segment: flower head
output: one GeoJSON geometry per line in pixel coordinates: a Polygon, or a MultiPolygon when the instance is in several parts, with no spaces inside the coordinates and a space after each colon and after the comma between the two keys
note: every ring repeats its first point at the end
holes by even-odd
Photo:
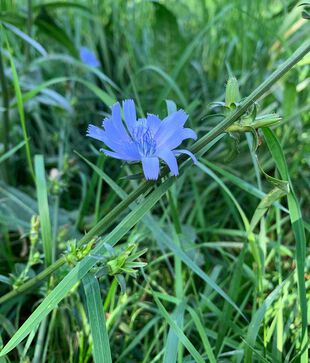
{"type": "Polygon", "coordinates": [[[158,179],[160,168],[159,158],[165,162],[174,176],[178,176],[178,168],[176,155],[184,153],[192,157],[195,163],[196,160],[193,154],[186,150],[182,149],[176,149],[184,140],[189,138],[196,139],[196,134],[192,129],[183,127],[188,117],[188,116],[183,110],[179,110],[170,114],[161,121],[156,115],[148,114],[146,118],[137,119],[135,105],[133,100],[126,100],[122,102],[124,118],[124,122],[122,121],[120,104],[118,102],[111,107],[112,115],[104,120],[101,128],[90,124],[87,131],[88,136],[103,142],[110,150],[104,149],[100,149],[104,154],[128,162],[142,162],[143,171],[146,179],[150,179],[154,180],[158,179]]]}
{"type": "Polygon", "coordinates": [[[85,64],[92,67],[98,67],[100,66],[100,62],[97,59],[95,55],[91,50],[86,47],[81,47],[80,50],[80,58],[84,64],[85,64]]]}

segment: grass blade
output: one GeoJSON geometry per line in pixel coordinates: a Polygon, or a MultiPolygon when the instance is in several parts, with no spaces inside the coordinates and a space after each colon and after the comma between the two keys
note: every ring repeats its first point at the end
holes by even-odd
{"type": "MultiPolygon", "coordinates": [[[[175,363],[177,360],[177,355],[178,351],[179,341],[178,337],[171,326],[170,327],[167,339],[165,346],[165,350],[163,359],[163,363],[175,363]]],[[[184,317],[184,315],[185,305],[183,301],[182,303],[178,304],[175,310],[172,315],[172,319],[181,330],[182,328],[184,317]]]]}
{"type": "Polygon", "coordinates": [[[262,322],[268,309],[280,293],[283,287],[289,280],[289,278],[282,282],[282,284],[278,285],[274,291],[268,296],[260,307],[253,316],[252,320],[249,325],[249,328],[246,339],[247,345],[245,349],[245,354],[244,363],[253,363],[252,356],[252,351],[251,347],[254,347],[256,342],[256,338],[258,334],[262,322]]]}
{"type": "Polygon", "coordinates": [[[211,363],[216,363],[216,360],[213,352],[208,338],[206,334],[205,329],[198,315],[194,309],[190,307],[187,307],[187,308],[198,331],[202,341],[208,358],[210,362],[211,363]]]}
{"type": "Polygon", "coordinates": [[[302,326],[301,339],[301,363],[308,363],[308,339],[307,302],[305,282],[304,272],[305,272],[306,241],[304,225],[301,212],[298,201],[294,192],[293,186],[291,182],[287,165],[282,148],[275,134],[269,128],[264,128],[263,131],[267,144],[282,179],[288,181],[290,186],[288,195],[287,196],[291,222],[296,242],[296,263],[297,269],[298,289],[299,301],[301,313],[302,326]]]}
{"type": "Polygon", "coordinates": [[[82,280],[85,292],[87,308],[93,342],[93,355],[95,363],[112,363],[111,353],[110,349],[109,340],[105,319],[103,307],[103,303],[101,298],[99,282],[92,273],[88,273],[82,280]]]}
{"type": "Polygon", "coordinates": [[[205,363],[205,361],[203,358],[190,341],[185,335],[181,329],[167,311],[156,296],[157,295],[153,295],[153,296],[161,314],[173,330],[180,341],[189,352],[196,361],[198,363],[205,363]]]}
{"type": "Polygon", "coordinates": [[[49,210],[47,194],[47,189],[45,175],[45,171],[43,155],[35,155],[35,173],[37,193],[38,205],[42,234],[43,246],[45,261],[46,266],[49,266],[53,261],[55,257],[55,252],[53,247],[52,238],[49,210]]]}
{"type": "Polygon", "coordinates": [[[25,143],[27,142],[23,141],[21,142],[17,145],[13,147],[13,148],[9,150],[4,154],[0,157],[0,164],[9,158],[13,155],[21,148],[25,145],[25,143]]]}
{"type": "Polygon", "coordinates": [[[29,44],[39,52],[42,56],[46,56],[47,54],[47,52],[42,45],[19,29],[11,24],[3,22],[4,26],[10,30],[29,44]]]}
{"type": "MultiPolygon", "coordinates": [[[[25,143],[26,154],[29,170],[34,179],[34,172],[31,155],[30,147],[29,142],[29,138],[27,132],[25,116],[23,103],[23,99],[19,81],[13,57],[10,51],[9,50],[8,54],[10,62],[13,79],[13,83],[17,100],[17,103],[20,119],[23,135],[25,143]]],[[[8,42],[6,38],[7,48],[10,49],[9,43],[8,42]]]]}

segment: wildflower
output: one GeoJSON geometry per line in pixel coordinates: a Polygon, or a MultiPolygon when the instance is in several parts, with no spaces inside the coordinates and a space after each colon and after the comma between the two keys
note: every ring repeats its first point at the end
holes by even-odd
{"type": "Polygon", "coordinates": [[[84,63],[89,66],[94,67],[98,67],[100,66],[100,62],[97,59],[95,55],[89,48],[85,47],[81,47],[80,50],[80,58],[82,61],[84,63]]]}
{"type": "Polygon", "coordinates": [[[105,155],[128,162],[142,162],[143,171],[146,179],[150,180],[154,180],[158,179],[160,168],[159,159],[163,160],[168,166],[173,176],[178,176],[178,168],[176,155],[184,153],[188,155],[196,162],[194,155],[188,151],[183,149],[176,149],[184,140],[189,138],[196,139],[196,135],[194,131],[189,128],[183,128],[188,116],[183,110],[179,110],[170,114],[161,121],[156,115],[148,114],[146,118],[137,119],[135,105],[133,100],[126,100],[122,102],[123,107],[124,123],[121,117],[121,108],[119,103],[114,104],[111,109],[113,114],[104,120],[102,125],[103,129],[90,124],[87,131],[88,136],[103,142],[110,150],[104,149],[100,149],[105,155]]]}

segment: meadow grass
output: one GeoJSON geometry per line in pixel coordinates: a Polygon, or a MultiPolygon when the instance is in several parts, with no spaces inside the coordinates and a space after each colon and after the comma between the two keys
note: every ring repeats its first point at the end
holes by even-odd
{"type": "Polygon", "coordinates": [[[309,37],[308,8],[293,1],[198,0],[149,2],[145,1],[82,0],[77,2],[32,0],[24,1],[0,0],[0,81],[1,87],[0,122],[0,292],[0,362],[115,362],[119,363],[262,362],[308,362],[309,284],[309,135],[309,37]],[[88,123],[99,125],[115,101],[134,98],[141,118],[149,112],[164,116],[175,107],[182,108],[190,115],[188,125],[198,133],[198,140],[187,147],[199,158],[196,166],[185,157],[179,157],[180,177],[171,177],[163,166],[159,182],[145,181],[139,165],[128,165],[99,153],[99,144],[85,136],[88,123]],[[102,64],[97,68],[83,63],[79,56],[79,48],[87,46],[102,64]]]}

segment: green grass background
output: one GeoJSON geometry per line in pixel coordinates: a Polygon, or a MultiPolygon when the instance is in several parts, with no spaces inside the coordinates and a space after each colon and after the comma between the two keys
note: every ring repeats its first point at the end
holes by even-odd
{"type": "Polygon", "coordinates": [[[0,0],[1,43],[0,56],[0,323],[0,347],[7,345],[0,362],[97,362],[138,363],[243,362],[307,362],[309,309],[309,221],[310,139],[309,53],[266,92],[257,105],[259,115],[277,112],[283,120],[274,128],[259,130],[257,151],[253,151],[253,139],[250,133],[222,133],[212,144],[196,166],[186,162],[177,181],[168,178],[154,189],[141,180],[125,177],[142,171],[139,166],[129,166],[99,154],[99,144],[84,136],[88,123],[99,124],[109,113],[109,106],[119,99],[134,98],[141,117],[148,112],[166,116],[166,100],[172,100],[190,115],[188,124],[202,138],[224,119],[223,110],[210,107],[212,102],[224,100],[226,83],[231,74],[238,78],[242,98],[248,96],[303,44],[309,40],[310,26],[297,1],[204,0],[130,1],[120,0],[38,1],[0,0]],[[130,242],[148,250],[140,259],[147,264],[135,278],[125,273],[126,293],[122,292],[115,276],[95,278],[100,262],[96,255],[107,254],[102,242],[125,247],[130,242]],[[76,265],[68,264],[68,248],[76,239],[80,246],[91,239],[86,236],[101,236],[93,253],[85,250],[84,258],[76,265]],[[85,45],[94,52],[102,65],[96,69],[87,66],[79,60],[79,48],[85,45]],[[276,185],[264,173],[286,182],[278,185],[289,185],[289,192],[280,199],[269,195],[276,185]],[[34,287],[31,281],[40,273],[50,277],[34,287]],[[31,217],[40,215],[40,225],[31,217]]]}

